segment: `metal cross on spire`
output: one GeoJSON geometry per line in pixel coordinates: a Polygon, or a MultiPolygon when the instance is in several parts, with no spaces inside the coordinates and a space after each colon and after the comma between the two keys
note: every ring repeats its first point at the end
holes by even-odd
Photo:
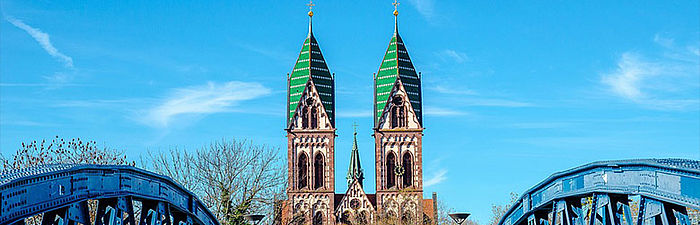
{"type": "Polygon", "coordinates": [[[309,15],[309,30],[308,37],[309,39],[312,35],[312,18],[314,14],[313,13],[312,9],[315,4],[313,4],[312,0],[310,0],[308,4],[307,5],[309,8],[308,17],[309,15]]]}
{"type": "Polygon", "coordinates": [[[308,4],[306,5],[309,6],[309,13],[308,13],[311,18],[313,15],[312,9],[315,4],[313,4],[312,0],[310,0],[308,4]]]}
{"type": "Polygon", "coordinates": [[[398,16],[398,6],[401,4],[397,1],[399,0],[393,0],[395,1],[391,4],[394,5],[395,9],[394,14],[396,16],[398,16]]]}
{"type": "Polygon", "coordinates": [[[353,123],[352,127],[353,125],[354,134],[357,134],[357,129],[356,129],[358,126],[356,122],[353,122],[353,123]]]}
{"type": "Polygon", "coordinates": [[[395,9],[393,13],[393,14],[395,17],[395,28],[394,32],[396,36],[398,33],[398,6],[401,4],[397,1],[399,0],[393,0],[395,1],[391,4],[394,5],[395,9]]]}

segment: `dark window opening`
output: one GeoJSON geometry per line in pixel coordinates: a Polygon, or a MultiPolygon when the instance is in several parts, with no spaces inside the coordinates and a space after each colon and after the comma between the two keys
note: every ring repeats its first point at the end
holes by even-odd
{"type": "Polygon", "coordinates": [[[396,161],[396,157],[392,151],[387,157],[386,172],[387,176],[386,180],[387,184],[387,188],[391,188],[396,186],[396,161]]]}
{"type": "Polygon", "coordinates": [[[413,180],[412,174],[413,170],[413,166],[411,157],[410,153],[406,152],[403,156],[403,163],[402,167],[404,168],[403,179],[403,185],[404,187],[408,187],[412,186],[413,180]]]}
{"type": "Polygon", "coordinates": [[[318,108],[316,107],[312,107],[311,110],[310,120],[311,129],[316,129],[318,126],[318,108]]]}
{"type": "Polygon", "coordinates": [[[322,154],[318,153],[315,157],[314,166],[314,172],[315,178],[314,187],[315,189],[322,188],[324,185],[324,162],[322,154]]]}
{"type": "Polygon", "coordinates": [[[321,212],[317,212],[314,217],[312,222],[314,222],[311,224],[316,225],[322,225],[323,223],[323,214],[321,212]]]}
{"type": "Polygon", "coordinates": [[[303,106],[302,111],[302,128],[304,129],[308,128],[309,124],[308,123],[308,113],[309,109],[308,106],[303,106]]]}
{"type": "Polygon", "coordinates": [[[392,105],[390,109],[390,112],[391,128],[407,127],[407,109],[405,105],[404,106],[404,101],[402,97],[399,95],[393,97],[392,101],[392,105]]]}
{"type": "Polygon", "coordinates": [[[298,189],[302,189],[308,186],[308,159],[306,155],[302,153],[299,158],[298,163],[298,189]]]}

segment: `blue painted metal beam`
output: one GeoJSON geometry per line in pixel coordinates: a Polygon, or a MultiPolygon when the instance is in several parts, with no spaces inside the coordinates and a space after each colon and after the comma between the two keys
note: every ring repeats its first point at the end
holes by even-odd
{"type": "Polygon", "coordinates": [[[562,222],[554,225],[629,225],[632,219],[629,214],[629,196],[640,196],[641,200],[639,219],[637,225],[646,225],[651,223],[651,216],[660,222],[654,225],[675,225],[676,220],[680,223],[687,221],[687,213],[685,207],[700,209],[700,161],[681,159],[640,159],[596,162],[554,174],[524,193],[499,221],[499,225],[520,225],[526,222],[530,225],[538,225],[542,224],[537,215],[545,209],[548,213],[561,212],[562,222]],[[669,220],[675,223],[668,224],[669,220]],[[650,214],[646,212],[655,212],[650,214]]]}
{"type": "MultiPolygon", "coordinates": [[[[142,201],[145,215],[160,215],[158,219],[165,215],[165,220],[154,224],[181,222],[192,224],[211,225],[220,225],[215,217],[194,194],[184,188],[168,177],[157,174],[130,166],[102,165],[46,165],[37,167],[0,174],[0,224],[19,223],[25,218],[42,213],[50,215],[45,221],[52,224],[69,224],[73,222],[85,223],[79,212],[83,211],[82,207],[88,199],[98,199],[98,216],[102,219],[96,223],[135,224],[132,200],[142,201]],[[177,215],[177,221],[170,221],[171,215],[177,215]],[[122,218],[124,212],[130,216],[122,218]]],[[[145,218],[141,217],[142,223],[145,218]]]]}

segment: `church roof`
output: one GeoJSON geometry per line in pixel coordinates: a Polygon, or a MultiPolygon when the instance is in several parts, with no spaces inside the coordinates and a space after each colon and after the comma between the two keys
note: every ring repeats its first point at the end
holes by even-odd
{"type": "Polygon", "coordinates": [[[395,20],[395,27],[394,32],[379,69],[375,76],[375,107],[374,111],[375,119],[375,125],[377,125],[387,103],[391,92],[399,80],[403,85],[406,91],[412,107],[416,113],[419,121],[422,126],[422,108],[421,85],[420,78],[410,58],[406,47],[398,31],[398,22],[397,20],[398,12],[394,10],[395,20]]]}
{"type": "MultiPolygon", "coordinates": [[[[346,194],[336,193],[334,195],[334,205],[339,205],[341,201],[342,201],[346,194]]],[[[376,208],[377,204],[376,203],[376,194],[365,194],[365,195],[370,202],[372,206],[376,208]]]]}
{"type": "Polygon", "coordinates": [[[335,122],[334,110],[335,108],[334,91],[334,77],[331,73],[322,54],[318,43],[313,34],[312,27],[312,18],[313,14],[309,12],[309,31],[307,37],[304,42],[292,72],[288,79],[289,109],[287,114],[288,116],[287,120],[288,124],[292,119],[300,102],[301,97],[305,89],[308,82],[311,82],[319,94],[323,106],[333,126],[335,122]]]}
{"type": "Polygon", "coordinates": [[[357,140],[357,133],[355,130],[354,135],[354,139],[351,154],[350,161],[350,165],[348,171],[348,173],[346,179],[348,179],[348,184],[352,183],[356,178],[359,182],[361,186],[362,185],[364,180],[363,171],[361,167],[358,147],[357,140]]]}

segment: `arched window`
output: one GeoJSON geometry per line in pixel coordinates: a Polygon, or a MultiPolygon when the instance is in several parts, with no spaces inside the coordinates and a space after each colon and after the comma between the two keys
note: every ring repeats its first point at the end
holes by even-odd
{"type": "Polygon", "coordinates": [[[314,187],[315,189],[322,188],[324,184],[324,163],[323,156],[321,153],[317,153],[315,157],[314,162],[314,174],[315,178],[314,187]]]}
{"type": "Polygon", "coordinates": [[[407,121],[406,110],[407,112],[406,106],[402,106],[400,107],[399,108],[398,118],[399,120],[399,127],[406,127],[407,125],[407,121]]]}
{"type": "Polygon", "coordinates": [[[305,153],[303,153],[299,156],[298,165],[298,189],[300,189],[304,188],[308,186],[308,158],[305,153]]]}
{"type": "Polygon", "coordinates": [[[313,219],[312,222],[313,225],[322,225],[323,223],[323,214],[320,212],[316,212],[316,214],[315,214],[313,219]]]}
{"type": "Polygon", "coordinates": [[[315,102],[313,98],[309,97],[307,97],[303,102],[303,106],[301,114],[302,125],[302,129],[314,129],[318,128],[318,124],[319,110],[317,106],[315,106],[315,102]]]}
{"type": "Polygon", "coordinates": [[[390,110],[391,112],[391,128],[395,128],[399,126],[398,121],[398,111],[397,113],[398,107],[394,105],[392,105],[390,110]]]}
{"type": "Polygon", "coordinates": [[[394,153],[392,152],[391,151],[387,157],[386,167],[387,181],[386,179],[387,187],[388,188],[390,188],[395,187],[396,183],[396,173],[395,169],[396,163],[396,157],[394,153]]]}
{"type": "Polygon", "coordinates": [[[412,174],[413,170],[413,166],[411,156],[409,152],[405,152],[403,156],[403,160],[402,167],[404,168],[403,181],[403,185],[404,187],[408,187],[412,186],[413,180],[412,174]]]}
{"type": "Polygon", "coordinates": [[[303,106],[302,111],[302,129],[307,129],[309,125],[308,122],[309,107],[307,106],[303,106]]]}
{"type": "Polygon", "coordinates": [[[407,115],[406,117],[407,110],[405,106],[404,105],[404,101],[401,95],[397,95],[392,98],[392,105],[390,109],[391,119],[390,117],[391,123],[391,127],[393,128],[402,127],[406,127],[407,125],[407,115]]]}
{"type": "Polygon", "coordinates": [[[311,129],[316,129],[318,126],[318,107],[315,107],[315,106],[311,108],[310,123],[311,129]]]}

